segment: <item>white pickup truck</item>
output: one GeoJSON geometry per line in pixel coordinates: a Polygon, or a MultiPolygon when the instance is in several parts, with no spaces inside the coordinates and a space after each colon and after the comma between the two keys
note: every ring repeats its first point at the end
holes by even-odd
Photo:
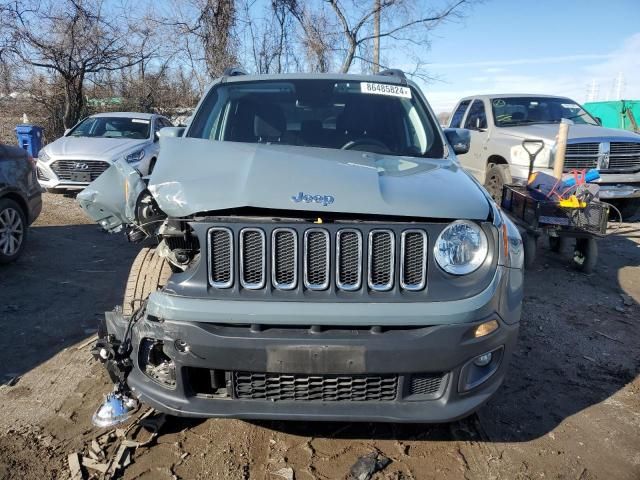
{"type": "Polygon", "coordinates": [[[494,198],[500,199],[503,184],[525,181],[528,172],[529,156],[522,146],[523,139],[536,139],[544,141],[544,147],[536,157],[534,170],[552,172],[554,162],[558,125],[563,118],[573,122],[570,128],[564,167],[565,175],[571,175],[570,171],[597,168],[600,172],[600,198],[615,204],[626,218],[632,216],[640,209],[640,135],[627,131],[602,127],[598,119],[593,117],[574,101],[564,97],[524,94],[478,95],[462,99],[453,111],[448,126],[452,128],[465,128],[471,130],[471,147],[468,153],[458,157],[463,167],[475,176],[484,185],[494,198]]]}

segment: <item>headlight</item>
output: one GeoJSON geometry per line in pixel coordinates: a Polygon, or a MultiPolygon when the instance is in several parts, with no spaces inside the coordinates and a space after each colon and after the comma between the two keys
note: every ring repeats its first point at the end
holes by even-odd
{"type": "Polygon", "coordinates": [[[135,163],[140,161],[144,158],[145,154],[145,153],[144,149],[141,149],[129,154],[125,157],[125,160],[129,163],[135,163]]]}
{"type": "Polygon", "coordinates": [[[45,163],[49,161],[50,159],[49,155],[43,150],[41,150],[38,155],[38,160],[45,163]]]}
{"type": "Polygon", "coordinates": [[[471,273],[479,268],[486,259],[488,252],[488,243],[487,238],[484,232],[479,226],[472,222],[468,221],[455,221],[449,225],[441,232],[436,241],[434,249],[434,256],[439,266],[448,273],[456,275],[463,275],[471,273]]]}

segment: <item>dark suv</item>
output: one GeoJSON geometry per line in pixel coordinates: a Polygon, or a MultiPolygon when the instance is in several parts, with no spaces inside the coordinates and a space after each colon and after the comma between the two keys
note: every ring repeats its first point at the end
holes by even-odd
{"type": "Polygon", "coordinates": [[[42,206],[41,189],[36,178],[35,163],[33,159],[25,150],[15,147],[0,144],[0,264],[8,263],[17,259],[23,251],[27,236],[27,227],[39,216],[42,206]]]}

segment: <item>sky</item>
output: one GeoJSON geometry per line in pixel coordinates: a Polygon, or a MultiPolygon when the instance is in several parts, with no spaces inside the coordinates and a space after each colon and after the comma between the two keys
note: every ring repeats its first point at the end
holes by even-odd
{"type": "MultiPolygon", "coordinates": [[[[462,22],[440,25],[433,35],[430,49],[420,55],[428,73],[439,79],[425,83],[419,81],[435,112],[451,111],[460,97],[485,93],[535,93],[567,96],[581,103],[587,101],[590,86],[596,100],[616,100],[616,78],[622,74],[622,97],[640,99],[640,0],[488,0],[473,8],[462,22]]],[[[388,64],[413,71],[413,56],[385,49],[382,54],[388,64]]]]}

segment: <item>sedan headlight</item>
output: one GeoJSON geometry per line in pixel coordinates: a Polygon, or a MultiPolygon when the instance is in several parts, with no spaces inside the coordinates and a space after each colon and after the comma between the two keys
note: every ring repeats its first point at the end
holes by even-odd
{"type": "Polygon", "coordinates": [[[45,163],[49,161],[50,159],[49,155],[43,150],[41,150],[38,155],[38,160],[45,163]]]}
{"type": "Polygon", "coordinates": [[[126,162],[129,163],[135,163],[140,161],[144,158],[145,154],[145,149],[141,149],[129,154],[125,157],[126,162]]]}
{"type": "Polygon", "coordinates": [[[476,224],[469,221],[460,220],[452,223],[443,230],[438,237],[434,249],[434,256],[439,266],[448,273],[456,275],[463,275],[471,273],[478,269],[486,259],[488,252],[488,243],[486,235],[482,229],[476,224]]]}

